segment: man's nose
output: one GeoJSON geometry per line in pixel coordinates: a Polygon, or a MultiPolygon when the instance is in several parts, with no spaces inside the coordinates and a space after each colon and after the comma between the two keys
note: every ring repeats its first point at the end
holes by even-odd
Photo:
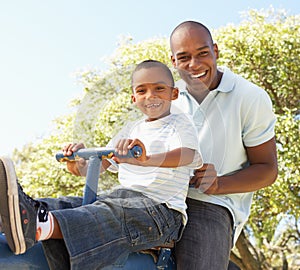
{"type": "Polygon", "coordinates": [[[189,63],[189,67],[192,68],[197,68],[201,63],[200,59],[198,58],[200,57],[191,57],[191,59],[189,63]]]}

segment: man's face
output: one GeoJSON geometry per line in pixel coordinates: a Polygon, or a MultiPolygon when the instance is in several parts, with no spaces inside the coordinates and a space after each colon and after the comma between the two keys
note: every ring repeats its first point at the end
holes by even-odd
{"type": "Polygon", "coordinates": [[[163,69],[158,67],[153,67],[151,68],[144,68],[137,71],[134,74],[132,82],[133,93],[132,98],[133,103],[146,115],[148,116],[148,121],[152,121],[161,118],[170,114],[171,101],[178,97],[178,89],[171,86],[172,82],[163,69]]]}
{"type": "Polygon", "coordinates": [[[177,30],[173,35],[171,42],[172,55],[171,59],[174,66],[178,71],[181,77],[187,84],[188,89],[193,91],[202,90],[202,91],[207,89],[212,90],[218,86],[220,79],[218,76],[217,65],[216,61],[218,57],[218,49],[216,44],[213,44],[211,39],[205,29],[200,27],[186,27],[177,30]]]}

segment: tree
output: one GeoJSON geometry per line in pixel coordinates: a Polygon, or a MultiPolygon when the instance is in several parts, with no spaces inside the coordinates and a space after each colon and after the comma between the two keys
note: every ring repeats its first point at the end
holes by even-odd
{"type": "Polygon", "coordinates": [[[300,180],[299,165],[299,121],[295,119],[299,112],[299,105],[300,95],[299,91],[300,79],[299,75],[300,33],[300,16],[287,16],[284,11],[275,12],[271,9],[265,12],[249,11],[247,19],[239,27],[229,26],[219,29],[215,32],[222,56],[220,62],[265,89],[271,96],[278,119],[276,127],[276,137],[278,148],[279,173],[278,180],[270,187],[261,190],[255,193],[251,216],[245,231],[237,245],[238,249],[244,256],[253,257],[258,262],[256,267],[253,263],[249,266],[245,263],[235,260],[243,269],[268,269],[282,265],[284,260],[292,261],[291,250],[299,252],[299,208],[300,204],[299,193],[299,184],[300,180]],[[249,241],[246,245],[249,251],[242,250],[244,245],[249,238],[253,239],[253,246],[249,241]],[[291,218],[293,217],[293,224],[281,225],[291,218]],[[286,226],[285,231],[279,234],[279,230],[282,230],[281,226],[286,226]],[[294,248],[290,247],[291,242],[294,248]],[[248,239],[244,238],[248,234],[248,239]]]}
{"type": "MultiPolygon", "coordinates": [[[[219,64],[226,65],[236,72],[265,89],[271,96],[278,119],[276,127],[276,138],[278,147],[279,177],[273,186],[255,192],[251,216],[230,257],[243,269],[296,269],[299,264],[300,243],[299,218],[300,198],[299,147],[299,105],[300,95],[299,91],[300,43],[300,16],[287,16],[284,11],[275,11],[271,9],[265,11],[249,10],[240,26],[228,25],[212,32],[221,52],[219,64]]],[[[146,59],[157,59],[167,64],[171,68],[170,53],[167,38],[159,38],[134,44],[132,40],[123,40],[118,48],[109,60],[110,66],[105,72],[91,70],[82,74],[80,78],[84,86],[82,97],[72,101],[74,111],[55,120],[52,134],[40,141],[26,145],[22,150],[15,150],[13,157],[17,164],[18,175],[25,190],[34,197],[68,195],[80,195],[85,181],[66,172],[65,166],[55,161],[54,155],[66,141],[84,141],[87,147],[105,145],[122,124],[134,118],[139,113],[132,105],[130,99],[130,75],[134,64],[146,59]]],[[[116,184],[116,176],[107,173],[100,182],[100,189],[107,189],[116,184]]],[[[179,79],[174,69],[174,77],[179,79]]]]}

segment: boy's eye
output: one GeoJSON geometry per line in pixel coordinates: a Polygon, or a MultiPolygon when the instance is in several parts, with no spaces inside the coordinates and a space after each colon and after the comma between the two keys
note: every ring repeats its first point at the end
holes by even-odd
{"type": "Polygon", "coordinates": [[[143,89],[136,89],[135,93],[136,91],[136,93],[140,93],[140,94],[145,92],[145,90],[143,89]]]}
{"type": "Polygon", "coordinates": [[[166,88],[163,86],[157,86],[156,89],[158,91],[162,91],[166,88]]]}

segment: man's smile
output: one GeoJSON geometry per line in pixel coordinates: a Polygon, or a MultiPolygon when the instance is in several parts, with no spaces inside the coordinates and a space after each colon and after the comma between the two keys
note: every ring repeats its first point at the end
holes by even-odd
{"type": "Polygon", "coordinates": [[[190,76],[192,79],[196,79],[204,77],[208,72],[207,70],[205,71],[204,71],[200,73],[195,74],[191,74],[190,76]]]}

